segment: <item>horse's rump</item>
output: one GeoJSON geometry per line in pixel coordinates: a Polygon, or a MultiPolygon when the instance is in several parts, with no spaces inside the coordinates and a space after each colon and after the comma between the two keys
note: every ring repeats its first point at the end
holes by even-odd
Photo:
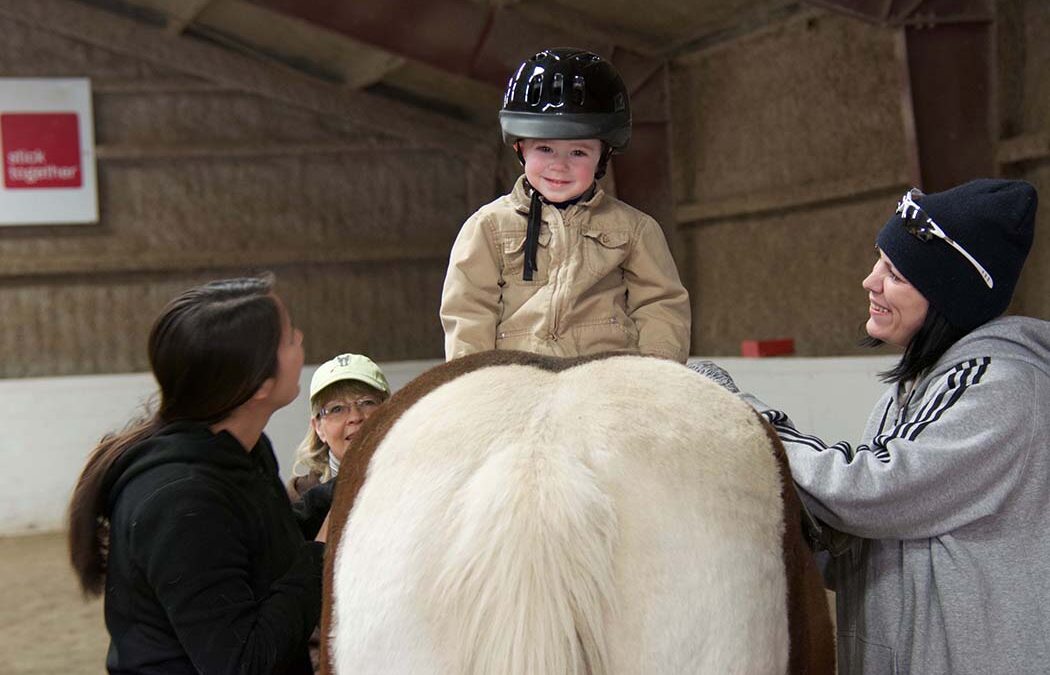
{"type": "Polygon", "coordinates": [[[338,673],[783,673],[787,666],[788,646],[782,488],[778,465],[762,422],[740,400],[679,365],[651,358],[619,356],[564,367],[506,362],[463,372],[394,411],[384,434],[374,434],[375,446],[367,479],[334,546],[329,655],[338,673]]]}

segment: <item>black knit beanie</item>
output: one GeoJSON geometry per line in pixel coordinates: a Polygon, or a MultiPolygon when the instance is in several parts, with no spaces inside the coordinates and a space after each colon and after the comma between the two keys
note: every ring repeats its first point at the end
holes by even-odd
{"type": "Polygon", "coordinates": [[[1023,181],[994,179],[978,179],[943,192],[902,199],[896,212],[883,227],[877,236],[877,245],[904,276],[951,324],[967,332],[1002,314],[1008,306],[1025,260],[1031,247],[1038,197],[1033,185],[1023,181]],[[939,237],[929,235],[926,241],[908,231],[906,224],[932,229],[926,218],[932,219],[942,231],[975,259],[991,278],[991,289],[976,267],[961,252],[939,237]]]}

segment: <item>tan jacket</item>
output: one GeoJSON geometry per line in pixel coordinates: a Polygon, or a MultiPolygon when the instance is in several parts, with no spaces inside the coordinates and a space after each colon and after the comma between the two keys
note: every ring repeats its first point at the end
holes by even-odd
{"type": "Polygon", "coordinates": [[[592,198],[562,210],[544,203],[537,258],[538,268],[532,281],[522,281],[522,275],[529,200],[521,177],[512,191],[480,209],[465,222],[454,244],[443,289],[440,315],[445,334],[446,359],[490,349],[513,349],[560,356],[586,355],[609,350],[636,350],[685,363],[690,348],[690,305],[662,231],[654,219],[597,189],[592,198]]]}

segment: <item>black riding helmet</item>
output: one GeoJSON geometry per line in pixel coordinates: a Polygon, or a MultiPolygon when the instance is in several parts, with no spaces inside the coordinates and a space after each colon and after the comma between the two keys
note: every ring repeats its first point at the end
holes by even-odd
{"type": "Polygon", "coordinates": [[[599,139],[616,152],[627,148],[631,134],[631,118],[628,92],[620,76],[608,61],[593,53],[573,48],[557,48],[539,52],[522,63],[509,81],[499,116],[505,142],[512,144],[521,139],[599,139]]]}

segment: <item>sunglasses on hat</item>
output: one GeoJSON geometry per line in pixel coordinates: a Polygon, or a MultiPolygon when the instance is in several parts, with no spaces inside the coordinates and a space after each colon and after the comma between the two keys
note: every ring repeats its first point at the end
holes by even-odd
{"type": "Polygon", "coordinates": [[[903,226],[908,233],[925,242],[937,238],[942,240],[957,251],[968,260],[981,277],[989,289],[993,288],[994,283],[992,277],[980,263],[959,244],[946,234],[943,230],[913,199],[924,196],[922,192],[916,188],[912,188],[909,192],[905,193],[898,205],[895,212],[901,216],[903,226]]]}

